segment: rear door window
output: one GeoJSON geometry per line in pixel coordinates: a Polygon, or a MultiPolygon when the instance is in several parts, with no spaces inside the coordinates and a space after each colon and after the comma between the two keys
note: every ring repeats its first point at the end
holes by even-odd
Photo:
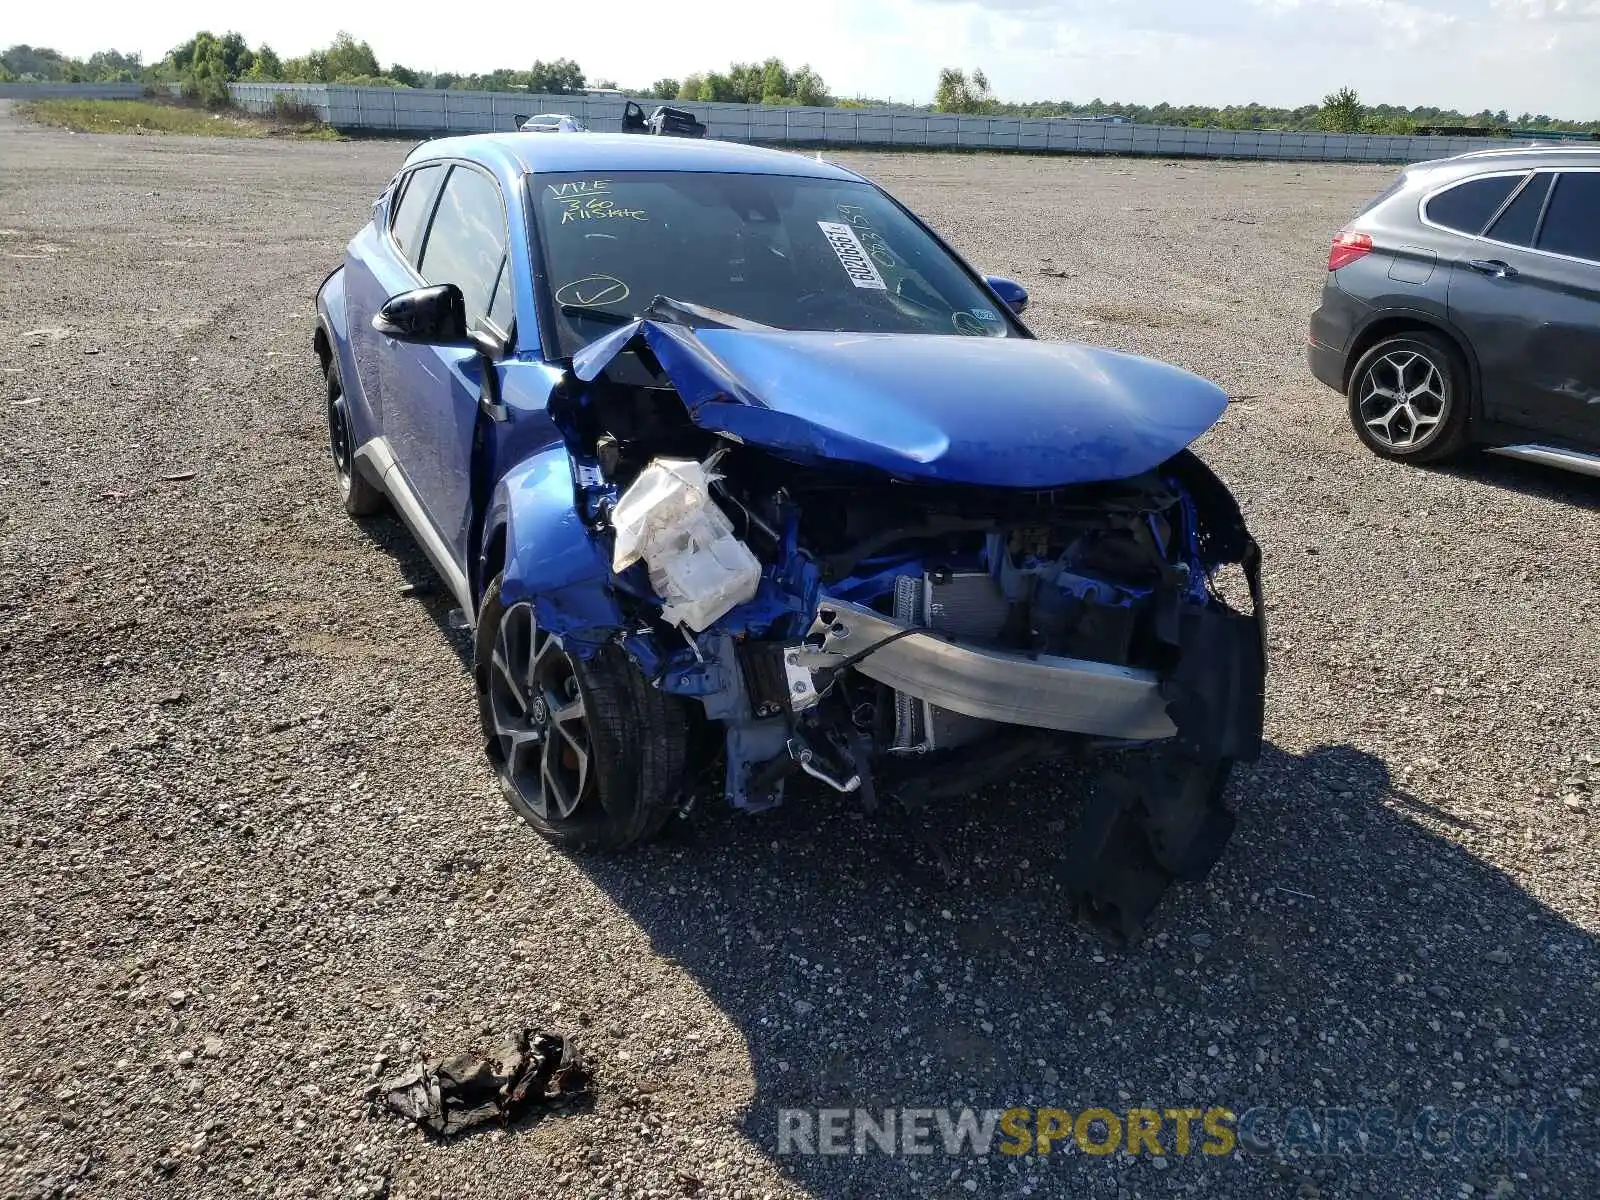
{"type": "Polygon", "coordinates": [[[438,163],[415,168],[403,182],[391,227],[391,234],[407,260],[416,264],[443,170],[438,163]]]}
{"type": "Polygon", "coordinates": [[[1521,175],[1508,175],[1473,179],[1463,182],[1432,197],[1426,204],[1425,215],[1429,221],[1446,228],[1473,235],[1479,234],[1525,176],[1521,175]]]}
{"type": "Polygon", "coordinates": [[[487,317],[506,252],[508,233],[499,187],[490,177],[473,168],[459,165],[453,167],[444,185],[418,270],[429,284],[454,283],[462,290],[469,327],[480,323],[487,317]]]}
{"type": "Polygon", "coordinates": [[[1553,176],[1546,171],[1535,175],[1516,196],[1495,221],[1487,236],[1494,240],[1520,246],[1532,246],[1553,176]]]}
{"type": "Polygon", "coordinates": [[[1593,261],[1600,262],[1600,172],[1567,172],[1559,176],[1549,202],[1538,243],[1539,249],[1593,261]]]}

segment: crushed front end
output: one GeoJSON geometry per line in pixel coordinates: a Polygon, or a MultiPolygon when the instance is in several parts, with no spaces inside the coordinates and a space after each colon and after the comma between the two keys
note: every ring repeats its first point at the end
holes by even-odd
{"type": "Polygon", "coordinates": [[[767,810],[803,784],[857,795],[869,809],[890,798],[913,808],[964,793],[1028,764],[1092,752],[1101,768],[1066,856],[1072,885],[1091,915],[1132,937],[1171,880],[1199,878],[1215,863],[1233,827],[1221,795],[1232,762],[1256,759],[1261,745],[1265,665],[1259,553],[1226,486],[1187,448],[1130,477],[1038,489],[902,478],[868,463],[823,459],[788,446],[757,445],[694,420],[647,347],[634,341],[653,381],[644,386],[596,377],[567,411],[580,515],[612,563],[611,587],[624,623],[610,633],[652,685],[694,702],[720,729],[725,799],[741,811],[767,810]]]}

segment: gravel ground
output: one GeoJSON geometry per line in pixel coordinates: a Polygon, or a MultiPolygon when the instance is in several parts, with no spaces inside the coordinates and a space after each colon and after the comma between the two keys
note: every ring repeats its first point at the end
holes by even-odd
{"type": "Polygon", "coordinates": [[[7,1196],[1021,1196],[1584,1196],[1600,1189],[1600,900],[1600,485],[1488,461],[1445,472],[1390,466],[1358,448],[1337,399],[1307,377],[1300,354],[1330,232],[1391,175],[1387,168],[908,155],[848,156],[931,219],[971,260],[1030,287],[1037,331],[1151,353],[1212,376],[1237,400],[1202,450],[1238,491],[1267,555],[1274,660],[1265,758],[1235,778],[1239,833],[1212,878],[1169,897],[1146,944],[1119,950],[1073,924],[1051,870],[1082,781],[1037,771],[939,815],[965,883],[931,884],[900,829],[865,823],[843,803],[819,802],[748,820],[706,808],[664,843],[615,860],[558,855],[510,818],[479,755],[469,677],[442,598],[402,592],[428,569],[393,521],[352,524],[337,506],[309,343],[313,292],[406,150],[397,143],[307,144],[80,136],[22,128],[0,114],[0,973],[0,1194],[7,1196]],[[1549,1156],[1249,1157],[808,1158],[777,1155],[777,1110],[783,1106],[1370,1105],[1562,1109],[1564,1140],[1549,1156]],[[580,1032],[601,1073],[593,1104],[441,1145],[368,1112],[363,1095],[378,1071],[518,1023],[580,1032]]]}

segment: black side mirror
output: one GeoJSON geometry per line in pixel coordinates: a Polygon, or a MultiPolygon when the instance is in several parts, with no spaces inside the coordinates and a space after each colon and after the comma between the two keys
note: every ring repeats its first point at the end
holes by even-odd
{"type": "Polygon", "coordinates": [[[469,342],[463,294],[457,285],[447,283],[408,291],[391,297],[372,319],[373,328],[380,333],[403,342],[438,345],[459,345],[469,342]]]}
{"type": "Polygon", "coordinates": [[[1029,303],[1029,297],[1026,289],[1014,281],[1003,277],[985,276],[985,281],[991,289],[1007,306],[1015,314],[1020,315],[1026,311],[1029,303]]]}

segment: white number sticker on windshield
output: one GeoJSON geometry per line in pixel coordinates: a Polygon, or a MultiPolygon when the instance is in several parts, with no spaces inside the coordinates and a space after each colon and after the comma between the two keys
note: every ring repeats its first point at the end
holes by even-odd
{"type": "Polygon", "coordinates": [[[851,282],[857,288],[887,291],[887,285],[850,224],[837,222],[817,221],[818,225],[829,242],[851,282]]]}

